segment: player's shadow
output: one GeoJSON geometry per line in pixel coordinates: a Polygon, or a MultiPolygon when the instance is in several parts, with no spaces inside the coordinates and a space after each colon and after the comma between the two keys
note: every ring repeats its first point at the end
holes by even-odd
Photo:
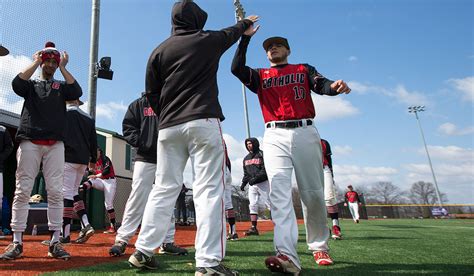
{"type": "Polygon", "coordinates": [[[406,225],[373,225],[373,226],[385,228],[398,229],[407,229],[424,228],[428,228],[424,226],[406,225]]]}
{"type": "Polygon", "coordinates": [[[381,240],[402,240],[415,239],[417,238],[403,237],[391,237],[373,236],[367,236],[363,237],[350,237],[350,240],[366,240],[370,241],[381,240]]]}
{"type": "Polygon", "coordinates": [[[443,264],[439,263],[433,264],[417,264],[395,263],[374,264],[372,263],[356,263],[339,261],[336,265],[328,267],[312,267],[308,268],[304,267],[301,275],[316,275],[320,276],[325,275],[364,275],[362,276],[371,275],[419,275],[423,274],[430,275],[471,275],[474,270],[474,265],[450,264],[443,264]]]}

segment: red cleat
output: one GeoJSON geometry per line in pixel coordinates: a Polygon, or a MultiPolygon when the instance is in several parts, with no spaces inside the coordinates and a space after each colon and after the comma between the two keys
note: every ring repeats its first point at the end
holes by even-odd
{"type": "Polygon", "coordinates": [[[326,251],[314,251],[313,254],[315,260],[318,265],[322,266],[326,266],[334,264],[332,259],[326,251]]]}
{"type": "Polygon", "coordinates": [[[265,263],[266,266],[270,271],[275,272],[283,273],[292,274],[295,276],[299,276],[301,269],[296,266],[290,258],[285,255],[281,254],[279,254],[279,255],[266,258],[265,263]]]}
{"type": "Polygon", "coordinates": [[[335,225],[332,228],[332,237],[335,241],[336,240],[342,239],[342,236],[341,231],[339,226],[335,225]]]}

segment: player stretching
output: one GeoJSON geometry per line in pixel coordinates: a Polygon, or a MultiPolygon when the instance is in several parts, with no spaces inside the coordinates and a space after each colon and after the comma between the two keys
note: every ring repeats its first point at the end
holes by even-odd
{"type": "MultiPolygon", "coordinates": [[[[121,226],[118,230],[114,245],[110,248],[109,253],[112,256],[122,256],[125,252],[126,247],[141,223],[147,199],[153,186],[156,170],[157,151],[156,146],[158,134],[158,119],[145,96],[143,93],[142,96],[132,102],[129,106],[122,122],[123,136],[129,144],[137,149],[134,161],[134,165],[132,181],[132,188],[126,204],[121,226]]],[[[164,241],[159,250],[159,254],[184,255],[188,253],[186,249],[174,245],[175,228],[174,219],[172,215],[172,220],[164,241]]]]}
{"type": "Polygon", "coordinates": [[[332,221],[332,239],[342,239],[341,229],[339,223],[338,215],[339,215],[337,202],[336,195],[336,188],[334,180],[333,170],[332,163],[332,154],[329,142],[321,138],[321,143],[323,159],[324,183],[324,191],[325,199],[327,210],[332,221]]]}
{"type": "Polygon", "coordinates": [[[355,223],[359,223],[359,205],[361,205],[362,204],[359,197],[359,194],[353,190],[353,187],[354,186],[350,185],[346,188],[348,188],[348,190],[345,194],[345,201],[344,206],[348,206],[351,214],[355,223]]]}
{"type": "Polygon", "coordinates": [[[327,226],[324,197],[322,156],[319,135],[314,125],[315,111],[310,92],[326,95],[337,95],[341,93],[349,93],[350,89],[344,81],[340,80],[334,82],[325,78],[313,67],[307,64],[288,64],[290,49],[287,39],[280,37],[272,37],[264,41],[263,46],[272,67],[263,69],[252,69],[245,65],[246,61],[245,57],[250,38],[259,29],[257,27],[247,30],[241,40],[232,64],[232,72],[252,91],[258,95],[265,123],[265,132],[263,141],[265,165],[270,184],[270,197],[272,218],[274,225],[274,244],[277,255],[266,259],[265,263],[271,271],[287,273],[299,274],[301,267],[296,249],[298,237],[298,229],[290,192],[292,187],[291,176],[294,168],[298,188],[302,203],[308,247],[312,252],[317,265],[331,265],[333,261],[328,253],[329,230],[327,226]]]}
{"type": "Polygon", "coordinates": [[[148,198],[143,218],[141,230],[135,245],[136,251],[129,259],[130,265],[157,270],[158,266],[153,252],[163,241],[169,225],[172,211],[183,182],[183,173],[186,163],[189,158],[193,161],[193,168],[196,176],[193,185],[193,195],[196,212],[196,221],[197,229],[195,245],[196,275],[236,275],[237,273],[223,266],[221,262],[225,255],[226,237],[223,200],[224,188],[224,147],[220,123],[224,118],[218,99],[217,73],[219,61],[224,52],[236,42],[245,30],[258,20],[258,16],[252,16],[220,31],[207,31],[203,30],[208,15],[193,1],[182,1],[174,4],[172,14],[172,35],[153,51],[148,61],[146,73],[146,88],[147,96],[153,109],[159,116],[159,133],[157,147],[157,170],[155,184],[148,198]]]}
{"type": "Polygon", "coordinates": [[[255,235],[259,235],[257,227],[257,223],[259,211],[271,208],[268,200],[269,188],[268,178],[265,169],[263,154],[259,147],[259,141],[255,138],[249,138],[244,141],[249,154],[243,159],[243,167],[244,175],[242,180],[241,189],[243,192],[247,183],[250,185],[248,192],[250,215],[252,225],[250,229],[245,232],[245,236],[255,235]]]}
{"type": "Polygon", "coordinates": [[[109,220],[110,225],[103,233],[110,234],[115,234],[117,229],[116,225],[115,212],[113,204],[114,199],[116,190],[116,185],[115,174],[112,162],[109,157],[106,156],[101,148],[97,147],[97,161],[95,165],[95,170],[89,168],[89,170],[94,172],[88,176],[88,181],[83,183],[84,189],[88,189],[93,188],[100,190],[104,192],[104,202],[107,213],[109,220]]]}

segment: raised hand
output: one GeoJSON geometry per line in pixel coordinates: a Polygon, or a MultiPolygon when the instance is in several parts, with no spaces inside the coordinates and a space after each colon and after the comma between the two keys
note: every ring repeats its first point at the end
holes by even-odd
{"type": "Polygon", "coordinates": [[[347,83],[342,80],[337,80],[330,85],[331,89],[337,91],[337,93],[341,94],[342,93],[346,93],[346,94],[350,93],[351,90],[347,84],[347,83]]]}
{"type": "Polygon", "coordinates": [[[59,67],[61,68],[65,68],[69,60],[69,56],[67,52],[65,51],[64,51],[61,56],[59,67]]]}

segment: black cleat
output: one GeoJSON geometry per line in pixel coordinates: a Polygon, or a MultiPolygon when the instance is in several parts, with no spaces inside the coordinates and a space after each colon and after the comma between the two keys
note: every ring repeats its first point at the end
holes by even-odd
{"type": "Polygon", "coordinates": [[[23,245],[17,242],[12,242],[14,243],[9,244],[5,250],[5,253],[1,255],[0,254],[0,259],[7,260],[14,260],[18,258],[22,257],[23,249],[23,245]]]}
{"type": "Polygon", "coordinates": [[[259,234],[258,230],[256,229],[258,228],[251,227],[250,229],[245,232],[244,233],[245,236],[250,236],[254,235],[258,236],[259,234]]]}
{"type": "Polygon", "coordinates": [[[149,269],[154,270],[158,269],[158,262],[154,257],[154,256],[149,257],[144,254],[138,250],[136,250],[130,257],[128,261],[131,266],[137,268],[145,268],[149,269]]]}
{"type": "Polygon", "coordinates": [[[195,276],[210,275],[221,275],[238,276],[239,274],[238,272],[230,269],[221,264],[217,265],[219,266],[209,267],[197,267],[195,272],[195,276]]]}
{"type": "Polygon", "coordinates": [[[121,256],[125,254],[126,246],[127,248],[127,243],[120,241],[116,241],[114,245],[110,248],[109,253],[110,256],[117,257],[121,256]]]}
{"type": "Polygon", "coordinates": [[[159,249],[158,254],[175,255],[188,255],[188,251],[184,248],[177,246],[173,243],[164,243],[159,249]]]}
{"type": "Polygon", "coordinates": [[[229,233],[227,237],[227,241],[228,240],[234,241],[239,239],[238,234],[236,233],[231,234],[229,233]]]}
{"type": "Polygon", "coordinates": [[[76,243],[82,244],[86,242],[87,242],[88,239],[94,235],[95,231],[89,223],[87,226],[80,230],[79,235],[75,242],[76,243]]]}
{"type": "Polygon", "coordinates": [[[58,259],[68,260],[72,257],[71,256],[68,252],[67,253],[64,249],[61,243],[60,242],[56,242],[49,246],[48,255],[50,257],[58,259]]]}

